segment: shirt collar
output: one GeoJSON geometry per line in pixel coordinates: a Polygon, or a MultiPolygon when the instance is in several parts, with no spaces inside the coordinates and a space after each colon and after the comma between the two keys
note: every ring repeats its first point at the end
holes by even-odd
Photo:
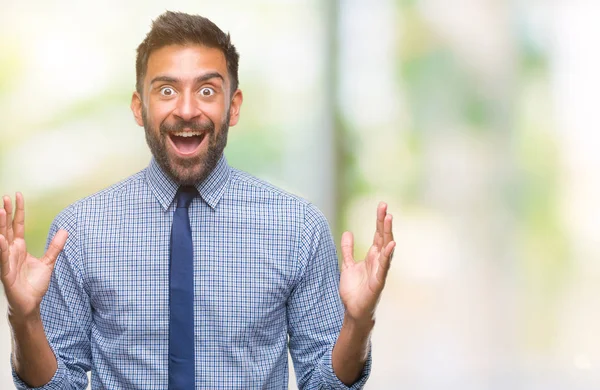
{"type": "MultiPolygon", "coordinates": [[[[231,173],[231,169],[228,164],[224,155],[222,155],[214,169],[210,173],[205,180],[197,184],[196,187],[201,197],[211,208],[215,208],[225,192],[231,173]]],[[[165,211],[169,208],[174,199],[179,186],[172,178],[165,173],[153,157],[150,163],[146,170],[146,179],[150,189],[165,211]]]]}

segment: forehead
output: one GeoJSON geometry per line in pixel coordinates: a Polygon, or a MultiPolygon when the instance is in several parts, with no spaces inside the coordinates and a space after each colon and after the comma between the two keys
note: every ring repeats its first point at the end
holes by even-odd
{"type": "Polygon", "coordinates": [[[157,76],[170,76],[180,79],[193,79],[204,73],[213,72],[218,72],[227,80],[227,67],[225,57],[222,51],[218,49],[199,45],[168,45],[153,51],[150,55],[148,61],[145,79],[150,80],[157,76]]]}

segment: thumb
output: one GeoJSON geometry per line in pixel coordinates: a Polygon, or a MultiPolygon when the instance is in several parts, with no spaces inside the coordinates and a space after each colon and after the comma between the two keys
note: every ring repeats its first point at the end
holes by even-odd
{"type": "Polygon", "coordinates": [[[51,267],[53,267],[60,253],[63,249],[65,244],[68,237],[68,231],[61,229],[55,235],[50,243],[46,252],[40,260],[45,264],[51,267]]]}
{"type": "Polygon", "coordinates": [[[353,251],[354,249],[354,241],[353,234],[347,231],[343,233],[341,240],[341,247],[344,269],[354,265],[353,251]]]}

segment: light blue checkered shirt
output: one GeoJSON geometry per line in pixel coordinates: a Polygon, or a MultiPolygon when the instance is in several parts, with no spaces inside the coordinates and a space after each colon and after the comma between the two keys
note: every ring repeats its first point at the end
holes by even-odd
{"type": "MultiPolygon", "coordinates": [[[[200,195],[192,202],[189,211],[194,244],[194,262],[196,389],[286,389],[288,384],[288,345],[292,357],[300,389],[348,389],[336,377],[332,369],[331,352],[342,324],[344,309],[339,296],[339,272],[336,251],[326,219],[315,206],[236,169],[230,168],[223,156],[214,171],[197,187],[200,195]]],[[[152,161],[148,168],[109,188],[75,203],[57,216],[48,235],[53,236],[60,227],[69,231],[69,239],[56,264],[49,289],[42,302],[42,316],[46,334],[58,360],[58,370],[44,389],[85,389],[88,381],[86,372],[91,370],[92,389],[166,389],[168,385],[169,267],[169,243],[177,185],[152,161]]],[[[370,370],[370,356],[361,378],[352,388],[362,388],[370,370]]],[[[13,373],[17,388],[29,388],[13,373]]]]}

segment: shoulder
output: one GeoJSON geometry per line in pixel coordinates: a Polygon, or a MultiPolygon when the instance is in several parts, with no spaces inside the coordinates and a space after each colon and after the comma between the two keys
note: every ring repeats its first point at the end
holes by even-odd
{"type": "Polygon", "coordinates": [[[113,201],[113,200],[122,198],[130,194],[143,191],[148,188],[145,176],[145,171],[141,171],[119,182],[86,197],[74,203],[73,206],[80,208],[87,205],[103,203],[113,201]]]}
{"type": "Polygon", "coordinates": [[[235,196],[246,196],[250,199],[260,200],[271,200],[277,202],[284,202],[300,206],[304,208],[310,205],[309,201],[297,195],[291,193],[264,180],[258,178],[248,173],[231,167],[231,180],[230,182],[231,194],[235,196]]]}
{"type": "Polygon", "coordinates": [[[114,206],[115,203],[127,197],[132,193],[145,191],[147,187],[144,170],[132,175],[121,181],[90,195],[78,200],[67,207],[58,214],[55,220],[55,224],[64,225],[73,225],[80,219],[84,219],[88,216],[97,212],[101,212],[108,207],[114,206]]]}
{"type": "Polygon", "coordinates": [[[248,173],[231,167],[230,191],[229,195],[233,200],[247,204],[258,204],[268,207],[270,211],[279,214],[284,212],[288,213],[284,218],[295,220],[303,226],[302,231],[315,233],[329,230],[328,222],[325,216],[317,206],[302,197],[289,192],[266,181],[258,178],[248,173]]]}

